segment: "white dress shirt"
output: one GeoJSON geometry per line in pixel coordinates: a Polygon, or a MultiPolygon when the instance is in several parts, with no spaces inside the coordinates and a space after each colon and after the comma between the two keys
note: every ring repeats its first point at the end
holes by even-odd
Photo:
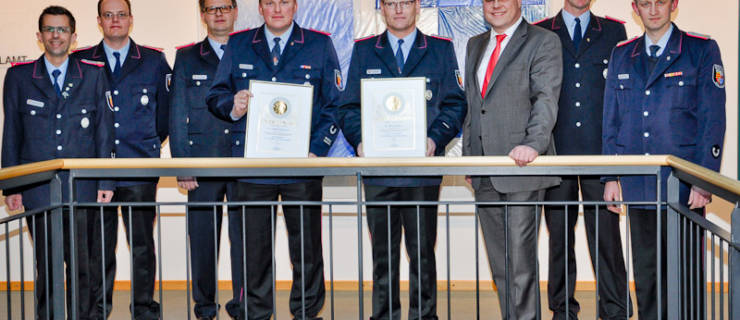
{"type": "MultiPolygon", "coordinates": [[[[483,54],[481,62],[477,71],[477,77],[480,91],[484,90],[483,89],[483,83],[486,76],[486,71],[492,54],[496,47],[497,43],[496,39],[496,35],[500,35],[500,33],[496,33],[492,28],[489,32],[490,32],[490,39],[487,48],[483,54]]],[[[504,32],[503,34],[506,34],[506,37],[501,44],[501,49],[499,53],[499,59],[503,54],[505,49],[511,39],[513,34],[522,22],[524,18],[520,17],[518,21],[504,32]]]]}

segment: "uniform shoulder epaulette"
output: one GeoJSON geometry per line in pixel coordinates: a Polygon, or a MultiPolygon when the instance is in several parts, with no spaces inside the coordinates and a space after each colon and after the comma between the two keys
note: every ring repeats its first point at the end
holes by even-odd
{"type": "Polygon", "coordinates": [[[545,17],[547,18],[544,18],[540,20],[533,23],[532,23],[533,25],[537,25],[544,22],[550,20],[548,19],[552,19],[549,17],[545,17]]]}
{"type": "Polygon", "coordinates": [[[241,33],[251,30],[248,28],[246,29],[244,29],[232,32],[231,34],[230,32],[230,36],[231,36],[241,33]]]}
{"type": "Polygon", "coordinates": [[[370,39],[374,37],[375,37],[374,33],[373,35],[371,35],[364,37],[359,38],[354,40],[354,42],[358,42],[370,39]]]}
{"type": "Polygon", "coordinates": [[[15,62],[11,62],[11,67],[14,67],[23,65],[30,64],[34,62],[33,60],[29,61],[15,62]]]}
{"type": "Polygon", "coordinates": [[[79,48],[72,51],[72,53],[74,53],[90,49],[94,47],[95,46],[88,46],[80,48],[79,48]]]}
{"type": "Polygon", "coordinates": [[[687,36],[704,40],[710,40],[711,38],[711,36],[703,34],[701,34],[693,32],[686,32],[687,36]]]}
{"type": "Polygon", "coordinates": [[[163,52],[164,49],[162,48],[150,46],[144,45],[139,45],[142,47],[153,50],[160,52],[163,52]]]}
{"type": "Polygon", "coordinates": [[[197,43],[193,42],[188,44],[178,46],[177,45],[176,50],[178,50],[189,47],[193,46],[197,43]]]}
{"type": "Polygon", "coordinates": [[[603,17],[605,18],[605,19],[613,21],[621,24],[625,24],[627,22],[607,15],[603,17]]]}
{"type": "Polygon", "coordinates": [[[85,59],[81,59],[80,62],[84,64],[100,67],[104,67],[105,65],[106,64],[102,62],[85,59]]]}
{"type": "Polygon", "coordinates": [[[638,39],[640,37],[634,37],[634,38],[622,41],[617,44],[616,47],[621,47],[630,43],[638,39]]]}
{"type": "Polygon", "coordinates": [[[449,38],[438,35],[430,35],[430,37],[437,39],[448,41],[452,41],[452,38],[449,38]]]}
{"type": "Polygon", "coordinates": [[[324,31],[314,29],[310,29],[310,27],[308,30],[321,34],[328,36],[331,36],[331,33],[324,31]]]}

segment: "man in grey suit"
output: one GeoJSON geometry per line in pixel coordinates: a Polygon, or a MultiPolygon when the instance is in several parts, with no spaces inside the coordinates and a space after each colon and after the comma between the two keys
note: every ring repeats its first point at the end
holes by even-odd
{"type": "MultiPolygon", "coordinates": [[[[469,39],[466,56],[465,88],[469,108],[463,131],[463,154],[471,156],[495,156],[508,155],[520,166],[525,166],[541,154],[554,155],[552,131],[556,121],[562,73],[562,54],[560,40],[556,34],[528,23],[521,18],[521,0],[483,0],[484,17],[493,29],[469,39]]],[[[524,206],[479,206],[479,216],[493,277],[498,289],[503,319],[540,319],[540,313],[537,254],[537,240],[540,210],[536,205],[524,206]]],[[[475,191],[476,201],[534,202],[543,200],[545,189],[559,184],[560,179],[556,177],[484,177],[468,178],[475,191]]]]}

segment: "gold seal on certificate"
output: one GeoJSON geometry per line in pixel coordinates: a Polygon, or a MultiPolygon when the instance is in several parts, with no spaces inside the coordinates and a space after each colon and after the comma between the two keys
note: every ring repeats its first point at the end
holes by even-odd
{"type": "Polygon", "coordinates": [[[251,80],[250,89],[253,95],[249,102],[245,143],[245,158],[303,158],[308,157],[312,111],[313,89],[312,85],[303,85],[251,80]]]}
{"type": "Polygon", "coordinates": [[[427,97],[431,91],[426,90],[426,78],[384,78],[382,79],[361,79],[362,142],[364,152],[366,157],[424,157],[426,152],[426,105],[427,97]]]}

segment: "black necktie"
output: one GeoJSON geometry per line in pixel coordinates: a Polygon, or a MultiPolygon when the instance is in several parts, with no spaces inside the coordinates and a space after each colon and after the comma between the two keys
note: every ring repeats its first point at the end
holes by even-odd
{"type": "Polygon", "coordinates": [[[650,53],[649,61],[650,69],[651,74],[656,65],[658,60],[657,52],[660,50],[660,46],[656,45],[652,45],[649,47],[650,53]]]}
{"type": "Polygon", "coordinates": [[[404,55],[402,49],[402,45],[404,41],[403,39],[399,39],[398,42],[398,48],[396,52],[395,57],[397,65],[400,74],[402,72],[404,64],[404,55]]]}
{"type": "Polygon", "coordinates": [[[272,50],[271,53],[274,65],[277,66],[279,62],[281,53],[280,42],[281,39],[276,37],[275,39],[274,37],[274,45],[272,50]]]}
{"type": "Polygon", "coordinates": [[[115,78],[118,78],[120,75],[121,68],[120,57],[120,53],[118,52],[113,52],[113,54],[115,58],[115,63],[112,74],[115,78]]]}
{"type": "Polygon", "coordinates": [[[576,24],[574,30],[573,41],[574,47],[577,51],[578,50],[580,43],[582,39],[582,30],[580,17],[575,19],[576,24]]]}
{"type": "Polygon", "coordinates": [[[61,88],[58,82],[58,78],[61,73],[61,71],[57,69],[52,71],[53,83],[53,85],[57,94],[57,96],[60,96],[61,98],[61,88]]]}

